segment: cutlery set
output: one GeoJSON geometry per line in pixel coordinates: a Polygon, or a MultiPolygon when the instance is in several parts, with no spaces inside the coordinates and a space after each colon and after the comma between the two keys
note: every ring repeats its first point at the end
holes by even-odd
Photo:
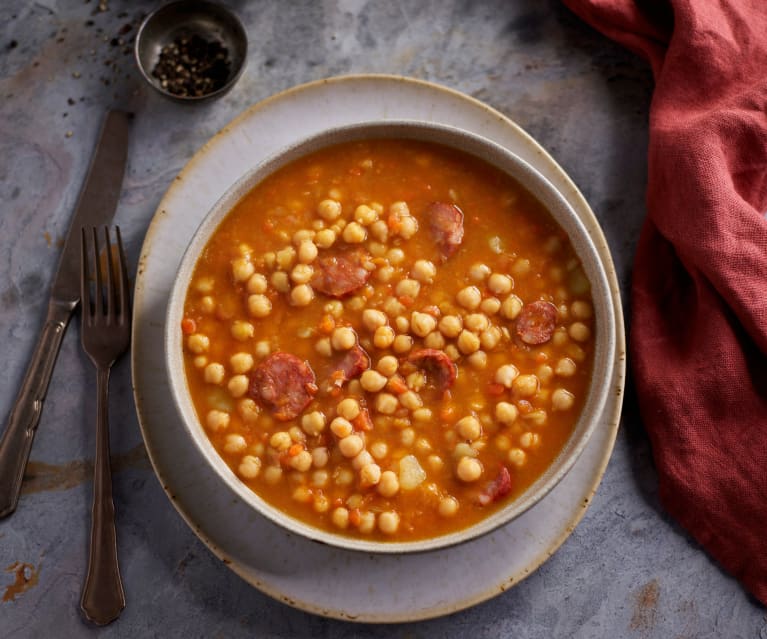
{"type": "Polygon", "coordinates": [[[92,517],[89,564],[81,600],[82,611],[88,620],[98,625],[107,624],[118,617],[126,605],[117,558],[116,534],[110,463],[108,413],[108,382],[111,365],[130,347],[131,317],[127,268],[119,228],[115,227],[114,240],[108,228],[118,204],[128,149],[129,114],[111,110],[105,118],[93,157],[64,244],[51,292],[46,319],[19,392],[0,439],[0,518],[10,516],[17,507],[23,479],[50,380],[65,331],[79,303],[82,309],[81,338],[83,349],[97,368],[97,408],[92,517]]]}

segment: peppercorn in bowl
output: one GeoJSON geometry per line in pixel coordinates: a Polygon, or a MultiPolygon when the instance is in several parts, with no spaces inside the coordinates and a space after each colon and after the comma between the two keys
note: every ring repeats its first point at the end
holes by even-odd
{"type": "Polygon", "coordinates": [[[567,203],[543,177],[513,154],[483,138],[455,129],[419,122],[368,123],[334,130],[299,143],[248,172],[213,208],[187,249],[170,299],[166,329],[166,355],[172,394],[191,438],[220,477],[222,490],[232,491],[257,511],[295,533],[341,547],[376,552],[404,552],[434,549],[471,539],[508,522],[542,498],[568,471],[589,439],[605,402],[615,351],[615,317],[604,271],[590,238],[567,203]]]}
{"type": "Polygon", "coordinates": [[[139,27],[134,48],[137,65],[144,79],[161,94],[181,103],[195,103],[222,96],[233,87],[243,70],[247,53],[247,36],[243,25],[235,14],[222,5],[204,0],[178,0],[162,6],[147,16],[139,27]]]}

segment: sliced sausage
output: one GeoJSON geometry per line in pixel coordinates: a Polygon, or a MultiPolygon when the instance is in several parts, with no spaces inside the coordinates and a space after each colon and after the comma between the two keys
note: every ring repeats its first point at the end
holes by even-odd
{"type": "Polygon", "coordinates": [[[549,302],[539,301],[524,305],[517,319],[516,328],[516,333],[523,342],[529,345],[538,345],[550,341],[556,326],[557,309],[555,305],[549,302]]]}
{"type": "Polygon", "coordinates": [[[288,421],[298,416],[311,401],[317,390],[314,373],[308,363],[289,353],[275,352],[264,360],[251,375],[249,395],[263,405],[272,408],[274,417],[281,421],[288,421]]]}
{"type": "Polygon", "coordinates": [[[364,285],[372,273],[363,267],[363,263],[371,259],[370,253],[361,248],[353,248],[349,247],[329,253],[325,253],[314,261],[315,273],[311,282],[313,288],[331,297],[340,298],[351,293],[364,285]]]}
{"type": "Polygon", "coordinates": [[[498,474],[494,479],[488,483],[478,497],[479,504],[485,506],[498,500],[509,493],[511,490],[511,478],[508,470],[505,466],[501,466],[498,474]]]}
{"type": "Polygon", "coordinates": [[[441,202],[433,202],[428,207],[426,211],[429,221],[431,235],[445,259],[454,254],[462,242],[464,233],[464,215],[460,208],[452,204],[441,202]]]}
{"type": "Polygon", "coordinates": [[[356,345],[344,353],[334,364],[331,378],[338,386],[357,377],[370,367],[371,360],[366,351],[360,345],[356,345]]]}
{"type": "Polygon", "coordinates": [[[420,349],[412,352],[407,358],[407,361],[431,374],[433,385],[441,392],[443,392],[452,386],[457,376],[457,368],[455,364],[443,351],[435,349],[420,349]]]}

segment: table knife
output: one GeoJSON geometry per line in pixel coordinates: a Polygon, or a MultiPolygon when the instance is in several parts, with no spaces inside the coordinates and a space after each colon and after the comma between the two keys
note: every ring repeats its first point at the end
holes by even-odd
{"type": "Polygon", "coordinates": [[[16,508],[21,490],[22,481],[41,414],[47,390],[63,337],[71,317],[80,300],[80,286],[79,282],[81,251],[80,240],[82,227],[98,227],[110,224],[118,203],[127,155],[130,114],[118,111],[109,111],[104,119],[99,137],[67,234],[50,296],[46,318],[18,395],[9,415],[0,443],[0,518],[10,515],[16,508]]]}

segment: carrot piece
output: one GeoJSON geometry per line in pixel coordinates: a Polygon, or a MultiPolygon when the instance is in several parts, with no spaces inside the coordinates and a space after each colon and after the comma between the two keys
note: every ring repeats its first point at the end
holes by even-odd
{"type": "Polygon", "coordinates": [[[331,315],[327,314],[322,317],[322,318],[318,327],[319,331],[325,334],[330,334],[334,330],[335,326],[335,320],[331,315]]]}
{"type": "Polygon", "coordinates": [[[397,394],[401,394],[407,391],[408,387],[405,381],[402,377],[398,375],[393,375],[389,380],[387,384],[387,388],[393,392],[397,394]]]}
{"type": "Polygon", "coordinates": [[[294,443],[296,444],[291,445],[289,449],[288,450],[288,454],[291,458],[296,456],[303,451],[304,447],[303,445],[299,443],[294,443]]]}
{"type": "Polygon", "coordinates": [[[360,412],[351,422],[356,430],[367,431],[373,430],[373,424],[368,411],[365,407],[360,412]]]}
{"type": "Polygon", "coordinates": [[[196,321],[190,318],[184,318],[181,322],[181,326],[182,332],[186,335],[190,335],[197,331],[196,321]]]}
{"type": "Polygon", "coordinates": [[[415,301],[414,298],[408,295],[403,295],[399,296],[398,301],[406,307],[409,307],[413,305],[415,301]]]}
{"type": "Polygon", "coordinates": [[[359,509],[356,508],[350,511],[349,518],[349,523],[356,527],[360,525],[361,521],[361,514],[359,509]]]}
{"type": "Polygon", "coordinates": [[[400,215],[392,213],[388,216],[387,221],[387,225],[390,231],[394,234],[398,233],[401,229],[402,225],[400,215]]]}
{"type": "Polygon", "coordinates": [[[499,396],[503,394],[506,388],[501,384],[497,383],[489,383],[487,390],[488,394],[494,396],[499,396]]]}

